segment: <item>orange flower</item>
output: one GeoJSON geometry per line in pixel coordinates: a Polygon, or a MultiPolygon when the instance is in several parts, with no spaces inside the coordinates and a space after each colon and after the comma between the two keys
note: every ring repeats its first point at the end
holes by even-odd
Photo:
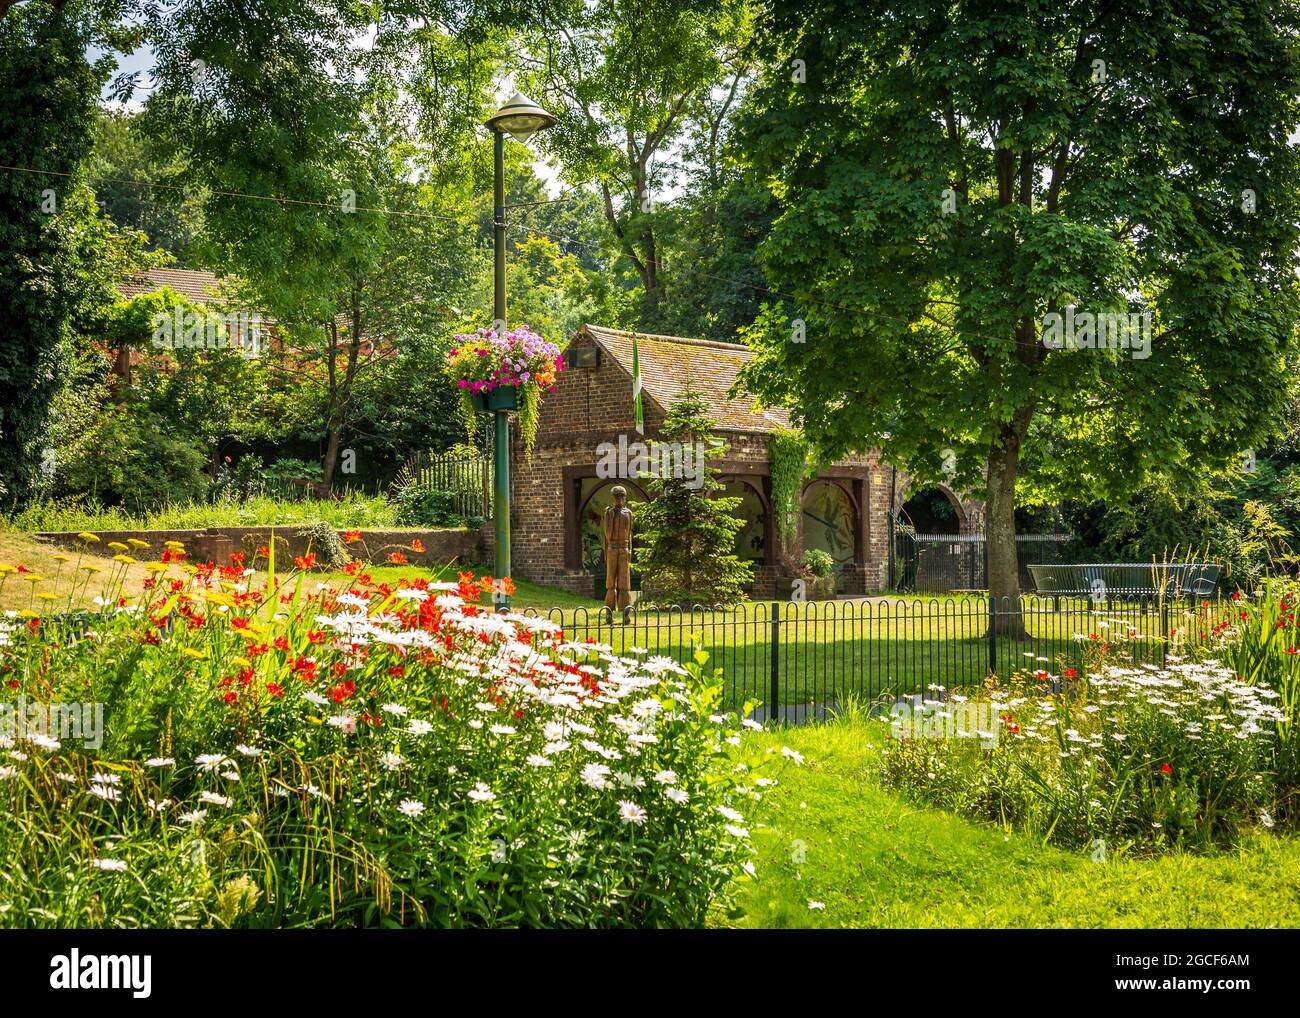
{"type": "Polygon", "coordinates": [[[405,556],[401,551],[394,551],[388,555],[388,561],[394,564],[403,565],[409,563],[405,556]]]}
{"type": "Polygon", "coordinates": [[[423,554],[426,550],[421,539],[416,538],[411,541],[410,548],[413,552],[423,554]]]}
{"type": "Polygon", "coordinates": [[[359,529],[350,530],[344,531],[343,536],[344,543],[353,543],[360,540],[361,536],[361,533],[359,529]]]}
{"type": "Polygon", "coordinates": [[[301,570],[306,570],[311,568],[314,564],[316,557],[315,553],[308,553],[307,555],[301,556],[296,556],[294,560],[296,567],[301,570]]]}

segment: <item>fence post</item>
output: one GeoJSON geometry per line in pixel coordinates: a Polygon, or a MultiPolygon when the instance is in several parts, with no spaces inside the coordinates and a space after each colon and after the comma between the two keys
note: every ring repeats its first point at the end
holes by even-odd
{"type": "Polygon", "coordinates": [[[1160,624],[1162,629],[1161,652],[1162,650],[1161,668],[1167,667],[1168,646],[1171,635],[1169,627],[1168,608],[1167,597],[1162,595],[1160,599],[1160,624]]]}
{"type": "Polygon", "coordinates": [[[780,693],[779,680],[780,602],[774,600],[771,604],[770,629],[770,700],[769,718],[774,719],[779,708],[779,699],[780,693]]]}
{"type": "Polygon", "coordinates": [[[996,674],[997,665],[996,644],[996,631],[997,615],[994,595],[990,589],[988,595],[988,669],[990,674],[996,674]]]}

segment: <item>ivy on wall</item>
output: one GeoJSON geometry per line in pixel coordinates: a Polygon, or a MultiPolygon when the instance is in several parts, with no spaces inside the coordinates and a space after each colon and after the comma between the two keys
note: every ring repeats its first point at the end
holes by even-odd
{"type": "Polygon", "coordinates": [[[791,540],[797,533],[798,514],[800,506],[800,492],[807,464],[808,444],[802,432],[791,429],[780,429],[769,436],[769,453],[771,477],[771,498],[775,529],[778,535],[791,540]]]}

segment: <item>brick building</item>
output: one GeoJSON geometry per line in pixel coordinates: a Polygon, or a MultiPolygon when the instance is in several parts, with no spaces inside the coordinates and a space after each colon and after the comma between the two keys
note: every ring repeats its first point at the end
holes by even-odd
{"type": "MultiPolygon", "coordinates": [[[[744,499],[738,514],[747,522],[738,537],[737,554],[754,563],[753,597],[773,597],[782,594],[770,502],[769,435],[791,424],[784,409],[756,410],[750,397],[732,398],[727,392],[752,352],[741,345],[636,333],[643,387],[644,437],[635,431],[633,392],[633,333],[585,325],[571,339],[555,391],[544,398],[533,457],[528,461],[517,439],[512,454],[512,568],[515,575],[585,595],[604,594],[599,522],[614,484],[626,486],[633,508],[648,495],[635,479],[610,479],[597,473],[604,448],[656,438],[668,407],[691,388],[710,406],[716,434],[728,445],[724,456],[714,461],[729,494],[744,499]]],[[[888,513],[902,508],[908,480],[871,452],[838,461],[804,482],[795,551],[821,547],[835,560],[838,589],[847,595],[878,590],[886,584],[889,536],[888,513]]],[[[960,500],[945,489],[933,489],[952,510],[947,520],[957,534],[979,530],[979,503],[960,500]]]]}

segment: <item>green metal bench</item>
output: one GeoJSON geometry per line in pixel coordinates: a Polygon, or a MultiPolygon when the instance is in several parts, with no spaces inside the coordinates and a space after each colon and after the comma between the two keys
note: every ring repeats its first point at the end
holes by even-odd
{"type": "Polygon", "coordinates": [[[1029,564],[1028,568],[1037,594],[1042,597],[1083,597],[1099,601],[1128,598],[1178,597],[1209,596],[1216,590],[1221,568],[1217,563],[1179,563],[1157,566],[1147,563],[1083,563],[1079,564],[1029,564]]]}

